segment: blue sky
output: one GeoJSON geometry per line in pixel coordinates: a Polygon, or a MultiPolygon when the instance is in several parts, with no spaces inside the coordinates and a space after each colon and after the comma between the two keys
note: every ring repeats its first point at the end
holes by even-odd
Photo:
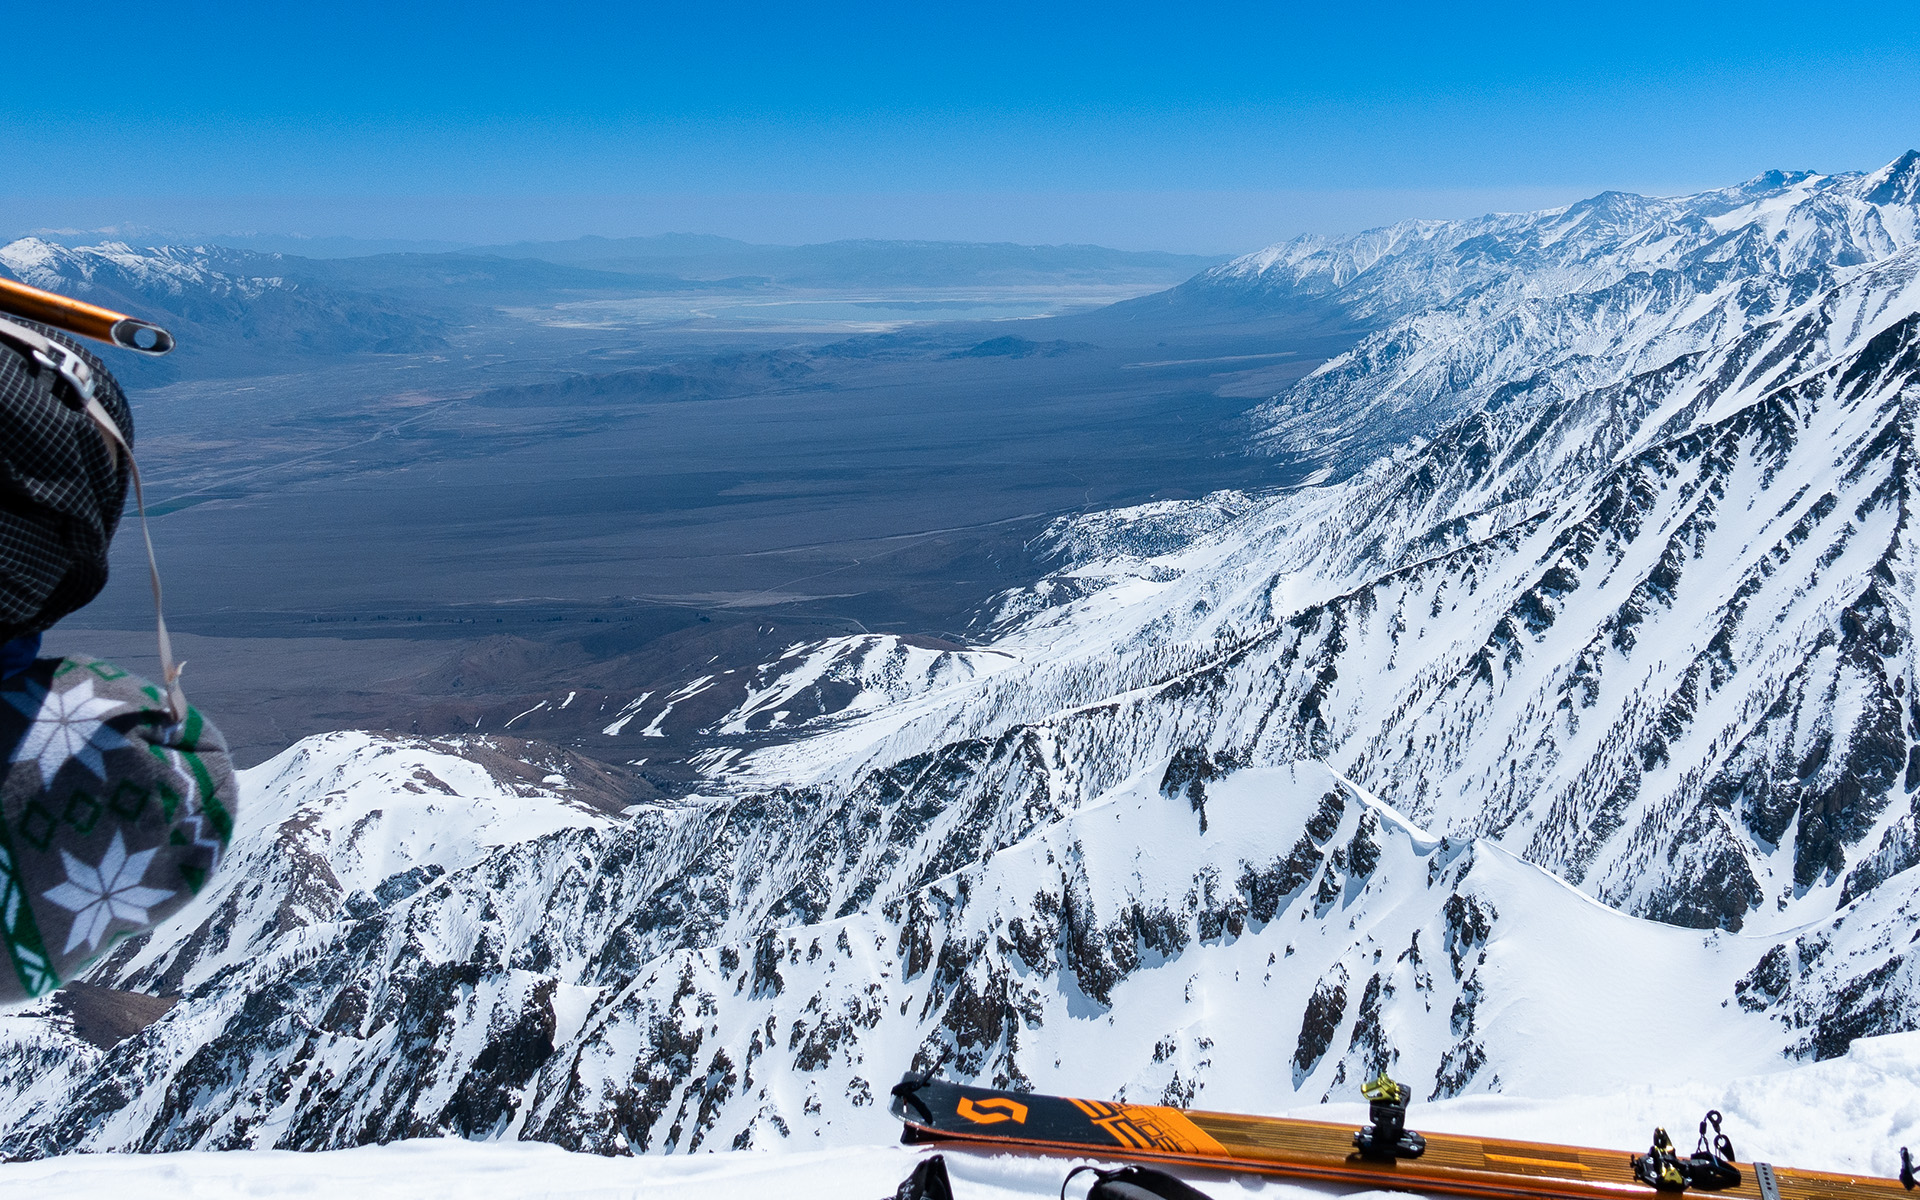
{"type": "Polygon", "coordinates": [[[50,32],[55,47],[82,47],[83,71],[64,76],[47,56],[28,85],[15,73],[0,134],[10,168],[0,194],[0,229],[131,224],[177,229],[481,240],[696,230],[780,242],[867,235],[1077,241],[1209,251],[1243,249],[1306,229],[1336,231],[1411,215],[1447,215],[1553,203],[1609,187],[1668,192],[1733,182],[1768,168],[1870,169],[1920,141],[1920,46],[1911,5],[1407,5],[1387,4],[1051,5],[509,5],[477,0],[467,4],[169,5],[154,19],[76,14],[50,32]]]}

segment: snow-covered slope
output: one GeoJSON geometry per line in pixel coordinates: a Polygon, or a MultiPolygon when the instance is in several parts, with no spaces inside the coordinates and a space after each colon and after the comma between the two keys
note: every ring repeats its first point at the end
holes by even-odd
{"type": "MultiPolygon", "coordinates": [[[[556,830],[470,859],[475,842],[440,848],[452,869],[358,874],[350,894],[283,869],[306,851],[276,849],[315,830],[417,828],[417,820],[323,792],[243,835],[238,870],[167,934],[95,974],[96,981],[184,995],[155,1025],[104,1053],[58,1035],[56,1020],[28,1017],[2,1063],[15,1095],[1,1136],[10,1152],[258,1146],[321,1148],[439,1133],[530,1138],[606,1152],[851,1143],[871,1138],[871,1110],[901,1068],[940,1062],[953,1074],[1041,1088],[1242,1108],[1342,1097],[1384,1064],[1436,1097],[1577,1079],[1619,1088],[1650,1076],[1710,1080],[1762,1069],[1821,1033],[1743,999],[1768,986],[1775,939],[1703,934],[1619,915],[1486,841],[1436,840],[1314,763],[1214,777],[1199,803],[1181,767],[1135,779],[1070,815],[1037,813],[1026,827],[982,827],[995,813],[914,811],[896,800],[849,813],[820,813],[812,795],[777,795],[645,814],[617,832],[507,793],[420,802],[556,830]],[[1580,1029],[1633,1028],[1634,1038],[1563,1035],[1580,1029]],[[839,898],[850,877],[878,896],[839,898]]],[[[1847,915],[1800,931],[1797,969],[1833,968],[1912,896],[1885,886],[1847,915]]],[[[391,757],[397,783],[454,774],[450,764],[356,738],[352,754],[391,757]]],[[[300,763],[260,768],[286,782],[300,763]]]]}
{"type": "MultiPolygon", "coordinates": [[[[1920,412],[1920,265],[1911,156],[1869,177],[1777,177],[1683,202],[1604,197],[1574,210],[1357,238],[1313,270],[1281,255],[1263,267],[1365,305],[1371,288],[1400,305],[1380,335],[1270,403],[1275,439],[1346,413],[1391,451],[1332,485],[1090,515],[1049,531],[1062,568],[1036,589],[999,598],[992,642],[965,650],[857,638],[802,646],[750,678],[688,681],[679,700],[704,723],[801,734],[710,762],[709,794],[608,819],[564,804],[580,768],[561,764],[527,794],[446,763],[499,748],[338,738],[260,769],[245,862],[184,919],[99,967],[94,983],[182,997],[145,1030],[103,1052],[71,1033],[56,1009],[12,1020],[0,1053],[0,1151],[343,1146],[432,1134],[544,1140],[613,1154],[868,1142],[885,1089],[908,1065],[1050,1090],[1270,1111],[1345,1096],[1382,1065],[1429,1097],[1712,1080],[1846,1054],[1858,1038],[1920,1026],[1911,937],[1920,920],[1920,702],[1912,635],[1916,414],[1920,412]],[[462,830],[409,813],[421,769],[449,786],[462,830]]],[[[671,697],[622,698],[604,719],[654,722],[671,697]]]]}
{"type": "MultiPolygon", "coordinates": [[[[334,932],[500,850],[567,831],[609,828],[616,818],[603,771],[563,754],[541,755],[537,747],[496,739],[407,743],[341,733],[307,740],[269,764],[242,774],[247,806],[221,875],[168,926],[170,937],[122,943],[95,974],[152,994],[221,994],[236,976],[276,982],[334,932]]],[[[114,1083],[114,1058],[76,1034],[67,1020],[0,1016],[0,1071],[14,1088],[0,1123],[10,1127],[65,1109],[83,1079],[114,1083]]]]}

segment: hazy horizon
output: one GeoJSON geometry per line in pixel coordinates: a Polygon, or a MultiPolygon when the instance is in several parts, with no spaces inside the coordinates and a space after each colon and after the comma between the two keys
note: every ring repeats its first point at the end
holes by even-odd
{"type": "Polygon", "coordinates": [[[91,39],[87,87],[25,89],[11,99],[0,142],[23,167],[0,188],[0,229],[141,227],[211,237],[250,234],[478,244],[695,231],[779,246],[855,238],[1073,243],[1203,254],[1240,253],[1303,233],[1343,234],[1411,217],[1445,218],[1550,207],[1609,189],[1668,195],[1733,184],[1771,169],[1872,170],[1920,142],[1920,54],[1902,6],[1856,4],[1844,22],[1813,21],[1789,4],[1628,4],[1600,12],[1499,3],[1464,12],[1395,2],[1362,10],[1238,3],[1179,13],[1112,5],[794,8],[750,3],[719,10],[562,4],[534,20],[507,4],[380,6],[354,2],[237,15],[225,3],[187,0],[138,37],[91,39]]]}
{"type": "MultiPolygon", "coordinates": [[[[1305,234],[1344,236],[1407,219],[1452,219],[1554,208],[1610,190],[1676,196],[1735,184],[1775,167],[1762,167],[1735,178],[1677,185],[1326,191],[1019,195],[958,193],[935,196],[752,195],[601,197],[44,197],[0,195],[0,236],[164,242],[283,243],[261,248],[320,256],[398,251],[426,252],[599,238],[713,236],[757,245],[796,246],[858,239],[1036,245],[1093,245],[1126,251],[1218,256],[1246,253],[1305,234]]],[[[1830,168],[1831,173],[1875,169],[1898,156],[1896,151],[1877,163],[1830,168]]]]}

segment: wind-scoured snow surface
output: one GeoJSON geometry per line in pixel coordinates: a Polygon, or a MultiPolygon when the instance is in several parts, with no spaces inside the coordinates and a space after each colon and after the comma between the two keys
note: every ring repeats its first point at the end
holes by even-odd
{"type": "Polygon", "coordinates": [[[1263,437],[1288,453],[1380,454],[1324,486],[1093,514],[1048,530],[1057,573],[996,603],[990,643],[966,649],[863,638],[802,646],[761,672],[634,701],[630,721],[659,722],[669,701],[735,732],[801,735],[711,761],[709,796],[610,817],[573,761],[512,776],[497,746],[338,734],[251,771],[233,867],[168,928],[109,956],[92,983],[181,999],[145,1030],[103,1049],[54,1004],[0,1026],[0,1151],[29,1158],[74,1150],[325,1149],[432,1136],[534,1141],[607,1154],[851,1147],[875,1141],[888,1088],[908,1066],[1002,1086],[1255,1112],[1354,1099],[1361,1080],[1386,1067],[1425,1100],[1674,1086],[1705,1095],[1725,1080],[1845,1057],[1861,1038],[1920,1027],[1920,982],[1908,948],[1920,923],[1920,714],[1912,633],[1916,413],[1920,411],[1920,155],[1865,176],[1767,176],[1736,189],[1668,201],[1611,195],[1551,213],[1400,227],[1337,244],[1297,243],[1224,267],[1189,286],[1238,289],[1244,302],[1342,304],[1381,331],[1261,409],[1263,437]]]}

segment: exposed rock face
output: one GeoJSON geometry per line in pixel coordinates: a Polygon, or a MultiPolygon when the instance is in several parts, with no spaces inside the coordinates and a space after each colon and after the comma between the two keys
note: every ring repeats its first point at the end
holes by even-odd
{"type": "Polygon", "coordinates": [[[59,990],[49,1005],[55,1017],[68,1022],[75,1036],[100,1050],[108,1050],[147,1027],[166,1013],[176,1001],[176,997],[160,997],[108,988],[77,981],[59,990]]]}
{"type": "Polygon", "coordinates": [[[885,1138],[885,1089],[909,1065],[1003,1085],[1259,1110],[1346,1095],[1383,1066],[1428,1096],[1758,1070],[1783,1056],[1831,1058],[1858,1036],[1920,1026],[1910,941],[1920,895],[1920,714],[1912,637],[1916,416],[1920,408],[1920,256],[1906,166],[1867,177],[1777,177],[1685,202],[1605,197],[1568,211],[1356,238],[1287,285],[1356,306],[1401,304],[1381,335],[1272,403],[1274,437],[1298,438],[1308,411],[1389,429],[1401,413],[1420,434],[1339,484],[1104,514],[1052,531],[1062,570],[1038,589],[1004,598],[990,647],[821,643],[728,692],[711,719],[803,723],[807,736],[713,766],[709,798],[622,809],[607,784],[536,745],[328,737],[256,770],[232,870],[177,924],[99,965],[92,983],[180,1000],[147,1027],[102,1050],[51,1009],[0,1023],[0,1150],[349,1145],[421,1134],[534,1138],[616,1154],[885,1138]],[[832,683],[847,689],[801,714],[788,699],[832,683]]]}

